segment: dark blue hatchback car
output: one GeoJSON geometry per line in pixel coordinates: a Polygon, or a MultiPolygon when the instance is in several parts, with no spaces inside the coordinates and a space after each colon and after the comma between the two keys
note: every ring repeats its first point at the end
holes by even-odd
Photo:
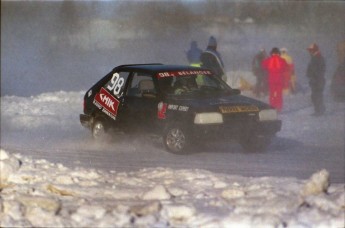
{"type": "Polygon", "coordinates": [[[192,145],[201,144],[208,140],[237,140],[245,150],[251,151],[264,150],[269,144],[272,138],[281,128],[281,122],[278,118],[277,111],[267,104],[257,100],[241,95],[239,90],[230,88],[227,84],[213,75],[212,71],[204,68],[174,65],[152,64],[136,64],[134,65],[122,65],[115,68],[87,91],[84,98],[84,114],[80,114],[80,121],[82,125],[90,129],[94,138],[99,139],[112,130],[128,133],[139,132],[154,134],[162,137],[165,146],[170,152],[181,153],[187,150],[192,145]]]}

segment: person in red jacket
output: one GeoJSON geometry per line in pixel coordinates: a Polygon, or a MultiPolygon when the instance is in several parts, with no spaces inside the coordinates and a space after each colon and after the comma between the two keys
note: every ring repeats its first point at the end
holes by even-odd
{"type": "Polygon", "coordinates": [[[275,48],[272,49],[270,53],[270,57],[266,58],[262,63],[263,68],[267,71],[268,75],[269,95],[269,102],[271,106],[275,108],[280,112],[282,111],[283,103],[283,93],[282,95],[284,84],[284,74],[288,67],[286,62],[281,56],[280,58],[280,53],[279,49],[275,47],[275,48]]]}

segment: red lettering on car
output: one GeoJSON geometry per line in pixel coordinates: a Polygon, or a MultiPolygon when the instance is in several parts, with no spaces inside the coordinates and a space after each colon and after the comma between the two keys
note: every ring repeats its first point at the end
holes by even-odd
{"type": "Polygon", "coordinates": [[[212,75],[212,72],[208,70],[184,70],[182,71],[176,71],[162,72],[157,74],[157,77],[160,78],[171,77],[176,76],[180,76],[197,75],[212,75]]]}

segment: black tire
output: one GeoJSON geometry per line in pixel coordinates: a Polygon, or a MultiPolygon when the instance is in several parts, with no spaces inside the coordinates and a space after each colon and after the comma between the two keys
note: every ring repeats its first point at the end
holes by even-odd
{"type": "Polygon", "coordinates": [[[189,145],[190,144],[188,135],[186,130],[182,127],[178,125],[174,125],[176,126],[171,126],[166,128],[163,135],[163,142],[167,150],[173,153],[180,154],[186,152],[187,149],[189,145]]]}
{"type": "Polygon", "coordinates": [[[254,135],[253,135],[249,137],[245,137],[241,139],[240,138],[240,143],[243,149],[247,152],[262,152],[266,150],[269,145],[270,145],[272,136],[254,135]]]}
{"type": "Polygon", "coordinates": [[[96,118],[93,123],[91,131],[92,131],[92,136],[95,140],[100,141],[105,140],[107,135],[107,127],[104,120],[100,118],[96,118]]]}

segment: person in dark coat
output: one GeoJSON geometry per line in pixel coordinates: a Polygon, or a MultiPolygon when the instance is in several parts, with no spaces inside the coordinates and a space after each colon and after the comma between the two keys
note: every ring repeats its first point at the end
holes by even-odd
{"type": "Polygon", "coordinates": [[[324,58],[321,54],[321,53],[317,44],[313,43],[306,49],[309,51],[311,58],[307,68],[306,76],[308,77],[311,90],[311,100],[313,104],[314,108],[314,113],[311,115],[315,116],[319,116],[325,113],[325,108],[323,98],[323,93],[325,85],[325,71],[326,67],[324,58]]]}
{"type": "Polygon", "coordinates": [[[212,70],[215,75],[221,79],[225,81],[226,81],[226,76],[224,68],[224,64],[222,58],[220,54],[217,50],[217,42],[216,40],[212,35],[209,39],[208,45],[206,49],[201,55],[200,59],[203,67],[205,67],[212,70]]]}
{"type": "Polygon", "coordinates": [[[337,46],[338,64],[334,74],[332,78],[330,87],[332,96],[335,101],[340,102],[345,102],[345,40],[340,42],[339,42],[337,46]]]}
{"type": "Polygon", "coordinates": [[[192,41],[191,43],[191,47],[190,48],[186,53],[189,64],[192,66],[200,67],[201,63],[200,58],[202,51],[198,46],[197,42],[196,41],[192,41]]]}
{"type": "Polygon", "coordinates": [[[254,92],[258,98],[261,94],[263,95],[267,95],[268,93],[268,84],[267,75],[265,70],[262,66],[262,62],[267,58],[267,55],[265,49],[260,49],[260,50],[254,57],[252,63],[252,71],[253,73],[256,77],[256,83],[254,92]]]}

